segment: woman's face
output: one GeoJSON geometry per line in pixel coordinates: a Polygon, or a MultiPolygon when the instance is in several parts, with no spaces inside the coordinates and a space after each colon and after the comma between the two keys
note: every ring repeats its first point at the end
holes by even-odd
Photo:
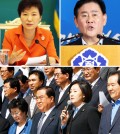
{"type": "Polygon", "coordinates": [[[27,30],[31,30],[35,29],[38,25],[38,24],[41,20],[41,15],[40,17],[39,11],[37,7],[29,7],[31,8],[27,8],[22,12],[20,17],[22,22],[23,28],[27,30]]]}
{"type": "Polygon", "coordinates": [[[19,108],[12,108],[11,110],[11,114],[13,118],[19,125],[23,125],[26,121],[27,117],[26,113],[21,111],[19,108]]]}
{"type": "Polygon", "coordinates": [[[84,96],[78,84],[75,84],[71,87],[70,92],[70,100],[72,101],[73,105],[77,106],[76,107],[80,105],[83,101],[84,100],[84,96]]]}

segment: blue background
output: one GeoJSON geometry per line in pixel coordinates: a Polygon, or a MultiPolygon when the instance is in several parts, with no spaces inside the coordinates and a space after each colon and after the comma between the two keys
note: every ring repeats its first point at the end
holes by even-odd
{"type": "MultiPolygon", "coordinates": [[[[119,39],[120,37],[120,0],[104,0],[106,6],[107,18],[107,22],[103,32],[105,35],[115,39],[119,39]]],[[[74,12],[73,14],[74,7],[77,1],[78,0],[61,0],[61,38],[67,38],[74,34],[79,33],[79,31],[76,27],[74,23],[74,12]]],[[[61,42],[61,45],[63,45],[70,42],[70,39],[69,41],[61,42]]]]}

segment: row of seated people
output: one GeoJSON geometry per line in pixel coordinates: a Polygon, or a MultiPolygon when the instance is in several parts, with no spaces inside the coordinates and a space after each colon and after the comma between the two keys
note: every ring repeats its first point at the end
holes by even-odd
{"type": "Polygon", "coordinates": [[[9,120],[10,126],[9,133],[18,133],[22,132],[26,133],[53,134],[63,133],[64,134],[68,133],[73,134],[74,131],[77,134],[80,132],[84,134],[89,134],[93,133],[94,134],[98,133],[100,118],[100,112],[98,108],[99,100],[99,91],[103,91],[107,99],[111,102],[111,94],[108,93],[107,86],[107,76],[106,75],[117,70],[119,68],[105,68],[100,69],[99,67],[72,68],[70,67],[44,67],[44,70],[33,70],[29,72],[28,78],[21,73],[14,79],[14,67],[1,67],[0,69],[2,80],[3,78],[4,83],[0,90],[1,91],[2,103],[1,115],[5,118],[9,120]],[[66,107],[65,107],[70,99],[72,103],[68,111],[70,112],[66,112],[66,107]],[[78,74],[75,75],[75,71],[77,72],[81,72],[79,77],[77,79],[78,74]],[[18,105],[23,105],[24,108],[22,108],[18,105]],[[78,112],[75,116],[76,108],[78,112]],[[76,117],[76,121],[74,123],[74,117],[76,117]],[[105,73],[100,72],[103,69],[105,73]],[[25,87],[27,87],[28,90],[25,90],[25,87]],[[21,124],[21,120],[25,120],[22,122],[21,124]],[[25,113],[21,115],[20,113],[25,113]],[[50,76],[52,76],[50,80],[50,76]]]}

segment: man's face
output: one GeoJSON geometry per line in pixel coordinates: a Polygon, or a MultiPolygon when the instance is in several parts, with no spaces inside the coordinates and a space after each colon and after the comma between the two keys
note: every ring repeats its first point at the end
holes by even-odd
{"type": "Polygon", "coordinates": [[[99,68],[89,67],[84,67],[83,70],[83,74],[85,79],[91,83],[96,80],[99,76],[99,74],[100,68],[98,67],[99,68]]]}
{"type": "Polygon", "coordinates": [[[112,99],[116,101],[117,100],[120,98],[120,86],[117,81],[118,81],[118,75],[113,75],[109,77],[108,80],[107,89],[112,99]]]}
{"type": "Polygon", "coordinates": [[[9,72],[7,67],[1,67],[0,72],[1,77],[3,81],[8,78],[12,77],[13,75],[13,71],[11,72],[9,72]]]}
{"type": "Polygon", "coordinates": [[[36,94],[36,102],[38,107],[41,112],[45,112],[49,110],[53,105],[54,101],[53,97],[48,97],[46,94],[46,92],[43,88],[42,90],[38,90],[36,94]]]}
{"type": "Polygon", "coordinates": [[[44,71],[47,76],[49,76],[50,74],[50,76],[54,74],[54,67],[44,67],[44,71]]]}
{"type": "Polygon", "coordinates": [[[5,83],[3,87],[4,91],[4,93],[5,97],[10,98],[10,96],[11,96],[16,92],[16,88],[12,88],[10,87],[10,83],[8,82],[9,83],[5,83]]]}
{"type": "Polygon", "coordinates": [[[89,2],[91,3],[87,3],[82,6],[78,9],[78,15],[76,19],[76,16],[74,20],[76,25],[76,27],[81,31],[79,32],[83,33],[83,38],[96,38],[97,36],[97,34],[102,34],[103,28],[106,23],[107,17],[105,13],[104,16],[98,4],[97,4],[93,2],[89,2]]]}
{"type": "Polygon", "coordinates": [[[31,91],[35,91],[36,89],[42,85],[43,81],[40,80],[38,76],[39,75],[33,74],[32,73],[29,77],[29,83],[28,81],[29,87],[31,90],[31,91]]]}
{"type": "Polygon", "coordinates": [[[54,76],[56,83],[58,86],[62,86],[65,85],[65,84],[68,80],[69,75],[67,74],[62,74],[61,69],[60,68],[56,68],[54,72],[54,76]]]}

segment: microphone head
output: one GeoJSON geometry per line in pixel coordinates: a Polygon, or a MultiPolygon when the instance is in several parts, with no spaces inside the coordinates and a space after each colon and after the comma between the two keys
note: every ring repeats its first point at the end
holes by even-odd
{"type": "Polygon", "coordinates": [[[102,35],[98,34],[97,33],[97,38],[102,39],[103,38],[102,35]]]}
{"type": "Polygon", "coordinates": [[[39,44],[39,40],[36,39],[35,42],[37,44],[39,44]]]}
{"type": "Polygon", "coordinates": [[[70,101],[69,99],[67,102],[67,105],[71,105],[72,103],[71,99],[70,101]]]}

